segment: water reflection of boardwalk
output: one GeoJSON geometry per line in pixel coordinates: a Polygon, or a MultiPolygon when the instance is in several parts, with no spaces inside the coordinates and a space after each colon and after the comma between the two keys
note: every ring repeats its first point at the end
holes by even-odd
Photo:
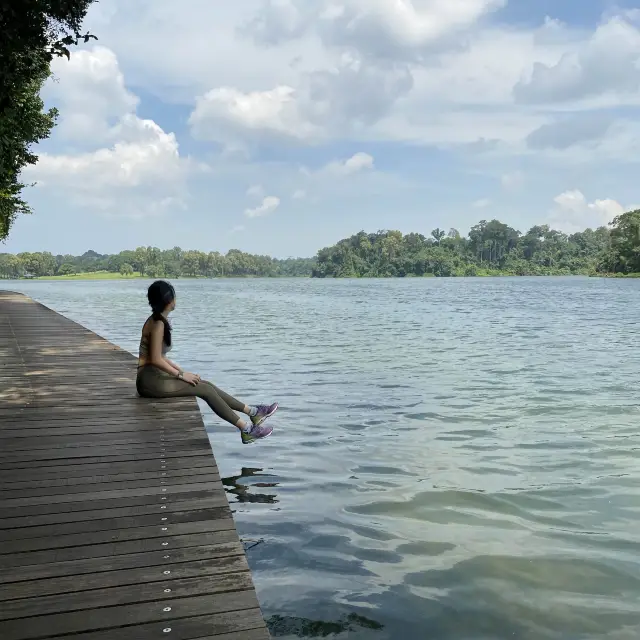
{"type": "Polygon", "coordinates": [[[230,503],[234,501],[231,495],[235,498],[235,502],[246,503],[263,503],[274,504],[278,502],[277,495],[260,491],[256,491],[256,489],[266,489],[278,487],[278,483],[260,482],[253,482],[248,485],[240,481],[245,478],[257,478],[261,476],[262,469],[256,468],[244,468],[243,466],[240,475],[227,477],[222,479],[222,483],[229,498],[230,503]]]}
{"type": "Polygon", "coordinates": [[[134,388],[135,362],[132,356],[82,327],[23,296],[0,292],[0,583],[0,639],[23,640],[54,637],[81,640],[213,639],[258,640],[268,638],[243,551],[195,400],[148,401],[137,397],[134,388]]]}

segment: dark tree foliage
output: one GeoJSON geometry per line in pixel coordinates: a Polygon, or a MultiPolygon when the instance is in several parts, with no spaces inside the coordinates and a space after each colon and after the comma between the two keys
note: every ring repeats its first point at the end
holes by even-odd
{"type": "Polygon", "coordinates": [[[428,237],[419,233],[403,234],[399,231],[361,232],[334,245],[320,250],[315,258],[292,258],[283,260],[231,250],[227,253],[184,250],[178,247],[167,250],[151,247],[141,247],[110,256],[88,251],[81,256],[61,255],[55,256],[47,252],[11,254],[0,254],[0,278],[35,277],[105,271],[119,273],[125,276],[141,275],[149,277],[375,277],[513,275],[640,275],[640,209],[617,216],[610,225],[568,235],[544,225],[536,225],[524,234],[497,220],[481,221],[472,227],[466,239],[455,228],[445,232],[436,228],[428,237]]]}
{"type": "Polygon", "coordinates": [[[254,255],[231,249],[227,254],[186,250],[177,247],[167,250],[151,247],[140,247],[133,251],[123,251],[118,254],[110,255],[87,251],[82,256],[62,255],[55,256],[48,252],[9,254],[0,254],[0,278],[37,277],[102,272],[119,273],[124,276],[140,275],[153,278],[158,277],[176,278],[181,277],[309,277],[315,263],[315,259],[295,258],[279,260],[266,256],[254,255]]]}
{"type": "Polygon", "coordinates": [[[609,249],[602,256],[600,266],[601,270],[621,274],[632,274],[640,273],[640,210],[634,210],[616,217],[612,222],[611,241],[609,249]]]}
{"type": "Polygon", "coordinates": [[[56,109],[43,111],[44,106],[39,94],[41,87],[50,74],[50,62],[56,56],[70,56],[69,47],[95,37],[89,34],[80,35],[81,24],[92,0],[0,0],[0,241],[5,239],[17,215],[31,212],[20,194],[25,185],[20,182],[20,172],[24,167],[37,161],[37,157],[32,150],[33,145],[48,137],[57,117],[56,109]]]}
{"type": "MultiPolygon", "coordinates": [[[[313,277],[396,277],[417,276],[534,275],[593,274],[599,271],[618,271],[621,263],[615,262],[615,268],[608,269],[607,264],[612,263],[611,255],[635,255],[627,246],[628,236],[625,225],[626,215],[614,220],[612,232],[606,226],[568,235],[543,225],[534,226],[525,235],[499,220],[483,220],[472,227],[467,237],[463,238],[455,228],[446,233],[439,228],[433,230],[429,237],[414,233],[404,235],[398,231],[382,231],[368,234],[363,231],[332,246],[319,250],[313,277]]],[[[627,270],[640,269],[640,245],[636,235],[636,262],[625,262],[627,270]]],[[[633,224],[640,225],[640,213],[636,212],[633,224]]]]}

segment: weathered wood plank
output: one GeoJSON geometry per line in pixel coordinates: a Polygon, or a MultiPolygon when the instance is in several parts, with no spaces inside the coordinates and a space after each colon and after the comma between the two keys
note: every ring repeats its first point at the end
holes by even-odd
{"type": "MultiPolygon", "coordinates": [[[[54,525],[32,526],[0,530],[0,542],[38,538],[49,539],[52,535],[57,537],[73,534],[85,534],[98,531],[100,535],[107,535],[110,530],[117,530],[121,533],[130,529],[153,526],[155,525],[164,527],[168,523],[175,525],[197,522],[208,522],[222,517],[226,518],[230,517],[227,504],[221,504],[220,507],[187,511],[171,512],[162,512],[146,515],[137,515],[121,518],[103,518],[78,522],[59,523],[54,525]]],[[[92,542],[95,542],[95,538],[91,537],[92,542]]]]}
{"type": "Polygon", "coordinates": [[[51,526],[51,535],[44,537],[31,537],[5,540],[0,548],[0,557],[34,551],[44,551],[75,547],[89,543],[94,545],[160,538],[164,540],[177,536],[205,533],[211,533],[233,529],[235,527],[229,508],[219,508],[214,515],[206,519],[183,522],[168,521],[146,526],[114,530],[96,531],[66,534],[59,533],[56,526],[51,526]]]}
{"type": "Polygon", "coordinates": [[[77,477],[94,477],[103,474],[107,476],[114,474],[120,477],[126,475],[132,478],[137,476],[163,470],[173,470],[181,475],[197,469],[218,470],[214,460],[210,455],[203,455],[198,457],[178,458],[167,458],[163,461],[156,459],[137,461],[135,465],[135,472],[131,473],[131,464],[127,462],[117,462],[107,463],[101,462],[69,465],[63,464],[36,467],[30,466],[22,468],[0,469],[0,484],[23,481],[27,479],[54,479],[63,476],[70,479],[77,477]]]}
{"type": "Polygon", "coordinates": [[[170,517],[177,522],[182,518],[187,518],[189,514],[228,506],[228,502],[223,492],[218,492],[214,495],[208,495],[204,498],[174,502],[166,501],[159,508],[156,504],[87,511],[82,511],[42,514],[30,516],[6,518],[0,521],[0,540],[14,538],[16,530],[21,532],[23,537],[39,537],[36,533],[39,527],[44,528],[59,525],[67,526],[67,533],[79,533],[83,531],[104,530],[134,526],[141,526],[158,521],[154,518],[170,517]],[[133,521],[141,524],[132,525],[133,521]]]}
{"type": "MultiPolygon", "coordinates": [[[[251,639],[266,640],[270,637],[265,629],[259,608],[253,608],[242,611],[226,612],[219,614],[173,619],[168,619],[162,622],[119,627],[101,631],[77,634],[70,636],[57,636],[71,640],[156,640],[167,637],[173,640],[198,640],[204,638],[230,638],[234,640],[249,640],[249,636],[244,634],[259,628],[263,635],[259,636],[251,636],[251,639]]],[[[32,638],[21,637],[6,640],[32,640],[32,638]]]]}
{"type": "Polygon", "coordinates": [[[5,640],[32,640],[56,637],[78,640],[143,640],[161,637],[186,640],[262,640],[269,637],[260,611],[242,545],[239,540],[196,399],[140,399],[135,389],[136,360],[130,353],[22,295],[0,292],[0,639],[5,640]]]}
{"type": "Polygon", "coordinates": [[[140,604],[147,602],[153,604],[165,602],[171,604],[178,598],[206,595],[248,590],[253,588],[249,572],[242,571],[218,575],[214,581],[209,577],[202,577],[178,579],[166,579],[159,583],[146,583],[88,590],[84,592],[60,595],[44,596],[4,602],[0,611],[0,620],[6,620],[31,617],[34,611],[38,611],[38,615],[50,615],[68,612],[85,611],[92,615],[88,610],[121,605],[140,604]]]}
{"type": "MultiPolygon", "coordinates": [[[[158,465],[155,470],[135,473],[112,473],[101,475],[87,471],[83,474],[70,475],[66,477],[60,477],[59,473],[53,474],[49,477],[25,473],[17,474],[9,480],[0,484],[0,500],[3,495],[2,491],[18,491],[24,489],[35,489],[39,488],[52,489],[56,487],[70,487],[76,485],[108,484],[122,482],[127,483],[126,486],[135,486],[130,484],[137,481],[158,480],[174,480],[178,483],[184,482],[183,478],[188,478],[192,476],[218,475],[217,469],[212,465],[207,465],[203,467],[185,468],[175,468],[167,469],[166,465],[158,465]]],[[[202,477],[198,477],[195,481],[201,481],[202,477]]]]}
{"type": "Polygon", "coordinates": [[[123,604],[117,607],[117,613],[112,607],[92,609],[87,611],[53,614],[4,621],[0,628],[3,632],[2,640],[24,640],[30,638],[45,638],[65,634],[71,634],[93,629],[98,630],[112,629],[124,626],[160,622],[168,626],[172,620],[221,613],[242,612],[246,609],[253,609],[257,604],[255,593],[251,590],[229,593],[220,593],[215,598],[208,595],[179,598],[168,600],[160,600],[152,604],[147,603],[123,604]]]}
{"type": "Polygon", "coordinates": [[[234,540],[237,535],[236,530],[231,528],[234,523],[230,517],[226,522],[230,527],[226,530],[216,532],[174,536],[148,538],[137,540],[127,540],[119,542],[72,547],[67,548],[0,555],[0,569],[4,570],[32,565],[42,565],[54,562],[63,562],[76,559],[94,558],[161,550],[172,550],[194,546],[200,546],[210,544],[218,544],[234,540]]]}
{"type": "MultiPolygon", "coordinates": [[[[236,556],[230,549],[226,549],[222,557],[183,563],[158,565],[154,566],[112,571],[97,571],[91,573],[17,582],[0,586],[0,602],[20,599],[71,593],[104,588],[162,582],[177,579],[200,577],[212,577],[228,573],[247,571],[248,567],[242,548],[239,544],[235,550],[236,556]],[[165,574],[166,569],[170,569],[170,574],[165,574]]],[[[4,609],[4,602],[0,607],[4,609]]]]}
{"type": "Polygon", "coordinates": [[[242,545],[236,539],[226,542],[202,546],[188,547],[178,549],[136,553],[94,558],[75,559],[71,560],[37,565],[26,565],[15,571],[0,573],[0,584],[13,584],[69,576],[84,576],[113,571],[153,567],[172,571],[172,564],[233,556],[244,553],[242,545]]]}
{"type": "Polygon", "coordinates": [[[62,448],[81,448],[111,446],[153,445],[163,447],[171,446],[163,443],[176,443],[197,441],[201,442],[200,432],[202,428],[194,429],[175,430],[168,432],[163,429],[145,432],[129,432],[129,434],[87,434],[75,437],[64,436],[60,437],[52,435],[35,438],[13,440],[3,444],[3,451],[7,453],[12,452],[48,450],[62,448]]]}
{"type": "Polygon", "coordinates": [[[172,502],[181,502],[186,500],[205,499],[215,496],[223,495],[223,489],[216,485],[216,490],[200,489],[187,492],[182,492],[166,495],[166,501],[163,500],[164,496],[151,495],[131,496],[116,498],[111,497],[99,500],[95,499],[88,502],[84,501],[74,502],[49,503],[3,508],[2,513],[4,517],[9,518],[44,515],[45,514],[62,514],[72,512],[83,512],[102,508],[104,510],[128,507],[141,508],[145,506],[152,506],[156,509],[161,509],[166,505],[170,510],[172,502]]]}

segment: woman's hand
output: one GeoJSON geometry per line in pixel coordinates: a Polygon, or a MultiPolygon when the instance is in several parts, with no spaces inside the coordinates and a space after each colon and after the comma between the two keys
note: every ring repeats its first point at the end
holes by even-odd
{"type": "Polygon", "coordinates": [[[183,374],[183,378],[185,381],[193,386],[195,386],[199,383],[201,379],[199,375],[194,373],[184,372],[183,374]]]}

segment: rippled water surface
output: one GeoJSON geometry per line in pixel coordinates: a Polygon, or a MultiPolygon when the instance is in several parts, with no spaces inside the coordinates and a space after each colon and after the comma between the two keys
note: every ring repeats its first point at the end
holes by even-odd
{"type": "MultiPolygon", "coordinates": [[[[371,281],[259,280],[178,281],[174,359],[248,402],[280,401],[273,437],[252,447],[242,446],[236,433],[203,408],[205,421],[242,538],[265,541],[247,551],[259,597],[274,637],[327,637],[381,640],[588,639],[637,640],[640,636],[640,352],[638,348],[640,281],[508,278],[504,279],[422,279],[371,281]]],[[[146,316],[145,282],[22,282],[9,284],[132,351],[136,351],[140,327],[146,316]]]]}

